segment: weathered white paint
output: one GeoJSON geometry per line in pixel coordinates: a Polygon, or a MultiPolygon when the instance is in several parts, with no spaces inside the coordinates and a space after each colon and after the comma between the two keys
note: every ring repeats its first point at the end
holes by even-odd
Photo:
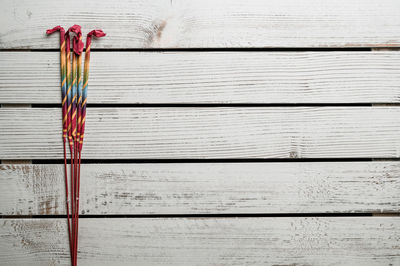
{"type": "MultiPolygon", "coordinates": [[[[88,103],[94,103],[307,103],[398,103],[400,98],[400,52],[390,52],[162,52],[93,52],[91,58],[88,103]]],[[[60,103],[59,52],[1,52],[0,57],[0,103],[60,103]]]]}
{"type": "Polygon", "coordinates": [[[93,43],[94,48],[142,48],[159,47],[163,48],[222,47],[389,47],[398,47],[400,43],[400,18],[399,14],[400,2],[396,0],[332,0],[328,1],[312,0],[261,0],[253,1],[231,0],[197,0],[193,1],[177,0],[134,0],[122,0],[115,4],[109,1],[87,0],[84,4],[78,0],[68,1],[68,6],[61,0],[23,1],[3,0],[0,12],[0,48],[55,48],[59,47],[58,36],[45,37],[45,30],[59,24],[67,27],[77,24],[82,25],[85,33],[95,28],[102,28],[109,36],[93,43]]]}
{"type": "MultiPolygon", "coordinates": [[[[302,162],[300,163],[178,163],[156,164],[83,164],[81,171],[81,185],[80,208],[82,214],[197,214],[244,213],[281,213],[364,212],[400,212],[400,162],[302,162]]],[[[65,193],[63,165],[4,165],[0,166],[0,215],[14,215],[65,214],[65,193]]]]}
{"type": "MultiPolygon", "coordinates": [[[[78,259],[80,265],[232,265],[398,265],[400,261],[400,239],[397,231],[400,226],[400,217],[347,217],[303,218],[297,217],[271,218],[235,218],[149,219],[80,219],[79,252],[78,259]]],[[[0,227],[0,258],[2,263],[6,265],[69,265],[69,259],[66,219],[4,219],[0,227]]]]}
{"type": "MultiPolygon", "coordinates": [[[[108,36],[93,43],[93,48],[108,49],[126,48],[333,47],[400,47],[400,2],[395,0],[331,0],[274,0],[270,1],[208,0],[187,1],[179,0],[122,0],[117,3],[91,0],[81,1],[19,1],[3,0],[0,11],[0,49],[58,49],[58,34],[45,38],[44,29],[57,25],[81,24],[86,31],[102,27],[108,36]]],[[[81,210],[86,214],[179,214],[349,212],[399,212],[399,161],[380,162],[333,162],[142,164],[83,164],[82,172],[81,210]]],[[[332,107],[310,108],[297,107],[161,108],[93,108],[88,111],[87,137],[83,157],[92,159],[109,158],[147,159],[212,158],[332,158],[377,157],[398,158],[400,153],[400,109],[396,107],[332,107]]],[[[399,103],[399,54],[395,52],[202,52],[121,52],[93,52],[89,98],[91,103],[399,103]]],[[[299,217],[261,218],[81,219],[79,264],[84,265],[227,265],[296,264],[315,265],[400,265],[399,237],[400,217],[299,217]]],[[[0,165],[0,215],[65,214],[64,184],[61,165],[0,165]]],[[[66,219],[4,219],[0,219],[0,265],[69,265],[66,219]]],[[[62,159],[60,113],[58,108],[0,110],[0,159],[62,159]]],[[[58,52],[4,52],[0,53],[0,104],[60,103],[58,52]]]]}
{"type": "MultiPolygon", "coordinates": [[[[396,106],[383,106],[381,107],[224,107],[216,108],[177,107],[157,108],[89,108],[87,115],[87,126],[83,155],[85,159],[114,158],[164,158],[168,159],[179,158],[350,158],[354,157],[375,158],[397,158],[400,154],[400,108],[396,106]]],[[[63,158],[61,131],[61,110],[57,108],[14,108],[12,109],[0,109],[0,128],[2,129],[0,141],[0,159],[12,159],[63,158]]]]}

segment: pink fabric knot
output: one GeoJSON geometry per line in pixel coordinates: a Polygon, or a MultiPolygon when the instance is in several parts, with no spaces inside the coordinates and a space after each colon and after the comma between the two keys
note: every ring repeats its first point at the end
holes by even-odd
{"type": "Polygon", "coordinates": [[[106,36],[106,34],[101,30],[93,30],[87,34],[88,37],[92,36],[92,35],[98,38],[101,37],[106,36]]]}
{"type": "Polygon", "coordinates": [[[46,30],[46,34],[48,34],[48,35],[53,33],[57,31],[60,31],[61,34],[64,34],[65,32],[64,28],[60,26],[57,26],[51,29],[46,30]]]}
{"type": "Polygon", "coordinates": [[[102,30],[93,30],[91,31],[87,34],[86,45],[87,50],[89,46],[89,50],[90,48],[91,40],[92,36],[94,36],[98,38],[102,37],[106,35],[102,30]]]}
{"type": "Polygon", "coordinates": [[[75,36],[74,35],[73,42],[73,49],[76,54],[79,55],[83,52],[84,46],[84,44],[81,38],[82,34],[80,33],[79,35],[75,36]]]}
{"type": "Polygon", "coordinates": [[[64,36],[65,32],[64,28],[60,26],[57,26],[51,29],[46,30],[46,34],[49,35],[57,31],[61,32],[60,33],[60,41],[62,42],[64,40],[64,36]]]}
{"type": "Polygon", "coordinates": [[[81,27],[80,25],[74,25],[68,29],[68,33],[70,32],[75,33],[75,35],[73,39],[73,50],[75,54],[79,55],[82,53],[84,46],[84,44],[81,39],[82,36],[81,27]]]}
{"type": "Polygon", "coordinates": [[[67,30],[70,32],[72,32],[76,34],[81,33],[81,27],[80,25],[76,25],[76,24],[72,26],[67,30]]]}

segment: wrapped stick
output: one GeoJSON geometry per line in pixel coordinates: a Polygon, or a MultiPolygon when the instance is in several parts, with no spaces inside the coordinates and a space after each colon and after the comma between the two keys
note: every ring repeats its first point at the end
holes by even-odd
{"type": "Polygon", "coordinates": [[[82,149],[84,136],[86,117],[86,108],[87,100],[88,82],[89,74],[90,56],[91,40],[92,36],[94,36],[98,38],[102,37],[106,35],[102,30],[93,30],[87,34],[86,45],[85,57],[84,68],[83,84],[82,95],[82,113],[81,128],[80,137],[79,150],[81,153],[82,149]]]}
{"type": "Polygon", "coordinates": [[[76,34],[73,39],[73,81],[74,87],[73,91],[77,93],[75,94],[76,98],[76,106],[72,108],[72,117],[75,123],[72,127],[72,135],[74,142],[74,174],[75,178],[74,183],[74,198],[75,212],[73,216],[74,222],[74,232],[73,245],[74,249],[73,256],[74,264],[77,265],[77,253],[78,231],[79,205],[79,196],[78,192],[79,186],[80,165],[80,159],[78,160],[78,148],[80,133],[81,109],[80,103],[82,98],[82,80],[81,67],[82,59],[81,54],[83,50],[83,46],[81,29],[79,25],[75,25],[69,29],[76,34]]]}
{"type": "Polygon", "coordinates": [[[68,122],[67,111],[67,98],[66,94],[67,88],[66,65],[66,49],[65,34],[65,30],[61,26],[57,26],[52,29],[47,30],[46,33],[48,35],[58,31],[60,32],[60,63],[61,85],[62,114],[63,140],[64,162],[65,187],[66,201],[67,220],[68,228],[68,233],[70,248],[70,253],[72,250],[72,244],[71,225],[70,221],[69,210],[68,183],[67,161],[66,150],[66,142],[68,122]]]}
{"type": "MultiPolygon", "coordinates": [[[[71,127],[69,136],[71,155],[71,167],[72,177],[71,188],[73,212],[72,213],[72,248],[73,246],[71,257],[72,257],[73,265],[76,265],[76,258],[77,248],[76,244],[77,234],[77,193],[77,155],[78,151],[76,143],[77,143],[76,132],[77,134],[77,97],[78,99],[77,90],[77,51],[78,51],[75,40],[73,43],[72,64],[71,85],[71,104],[70,102],[71,109],[70,113],[71,121],[71,127]]],[[[74,33],[77,35],[81,35],[81,27],[78,25],[74,25],[69,28],[67,34],[69,39],[69,33],[74,33]]],[[[75,35],[74,40],[77,39],[75,35]]]]}
{"type": "MultiPolygon", "coordinates": [[[[77,193],[76,202],[76,233],[75,244],[76,250],[78,246],[78,240],[79,218],[79,203],[80,181],[80,174],[81,158],[81,154],[79,151],[79,144],[81,128],[81,124],[82,106],[81,107],[82,99],[82,87],[83,83],[82,74],[82,53],[84,45],[82,41],[82,35],[80,32],[74,39],[74,44],[77,49],[76,53],[78,54],[77,74],[78,84],[78,98],[77,107],[78,111],[77,126],[77,136],[75,146],[79,154],[79,159],[78,163],[76,189],[77,193]]],[[[77,262],[77,249],[75,254],[76,258],[76,264],[77,262]]]]}
{"type": "Polygon", "coordinates": [[[74,159],[73,155],[74,149],[73,150],[72,127],[72,102],[73,96],[72,81],[71,60],[70,37],[70,30],[68,30],[65,35],[66,47],[66,59],[67,95],[67,129],[68,139],[70,150],[70,159],[71,185],[71,227],[72,228],[71,233],[71,243],[72,241],[71,248],[72,246],[71,253],[71,257],[72,265],[74,265],[73,255],[75,250],[74,243],[74,228],[75,228],[73,220],[73,216],[75,212],[74,187],[75,187],[74,166],[73,159],[74,159]]]}
{"type": "Polygon", "coordinates": [[[70,39],[69,32],[68,30],[65,34],[66,50],[66,74],[67,92],[66,90],[67,98],[67,131],[70,148],[71,150],[72,148],[72,136],[71,125],[72,127],[71,120],[72,96],[72,78],[71,65],[70,44],[70,39]]]}
{"type": "Polygon", "coordinates": [[[73,256],[75,262],[76,248],[76,220],[77,205],[76,203],[77,169],[76,164],[77,166],[77,151],[75,143],[76,139],[76,132],[77,108],[76,110],[77,102],[77,89],[76,82],[77,76],[76,72],[77,64],[76,55],[73,51],[72,56],[72,100],[71,107],[71,132],[73,144],[73,161],[72,163],[73,167],[74,185],[73,192],[74,212],[72,216],[73,222],[73,245],[74,249],[73,256]]]}
{"type": "Polygon", "coordinates": [[[89,70],[90,58],[90,54],[91,40],[92,36],[99,37],[105,36],[104,32],[100,30],[94,30],[88,33],[86,41],[86,46],[83,81],[81,75],[81,61],[82,63],[81,54],[83,47],[82,36],[77,35],[74,41],[79,50],[77,53],[79,53],[78,60],[78,99],[78,103],[81,103],[78,109],[77,139],[78,139],[77,145],[79,157],[78,166],[77,181],[76,179],[77,184],[76,191],[77,189],[76,204],[76,222],[75,241],[74,245],[75,249],[75,266],[77,263],[77,252],[78,242],[79,220],[79,203],[80,181],[80,177],[81,155],[83,143],[86,118],[87,93],[88,85],[89,70]]]}
{"type": "MultiPolygon", "coordinates": [[[[83,84],[82,71],[82,54],[84,46],[83,42],[82,41],[82,34],[80,31],[74,38],[74,51],[77,55],[77,81],[78,79],[77,86],[77,92],[78,96],[77,105],[77,129],[76,146],[79,152],[79,145],[81,130],[82,107],[82,88],[83,84]]],[[[80,164],[80,159],[79,161],[79,166],[80,164]]]]}

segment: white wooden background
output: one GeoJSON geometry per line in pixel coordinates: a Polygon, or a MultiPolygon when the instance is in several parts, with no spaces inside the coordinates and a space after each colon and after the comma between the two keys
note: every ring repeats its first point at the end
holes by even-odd
{"type": "Polygon", "coordinates": [[[65,27],[80,23],[85,32],[101,27],[108,36],[93,42],[89,87],[87,131],[83,155],[79,259],[80,265],[400,265],[400,52],[400,2],[396,0],[281,0],[264,1],[214,0],[99,1],[92,0],[50,1],[1,0],[0,16],[0,265],[69,265],[66,224],[60,112],[58,33],[47,38],[45,30],[59,24],[65,27]]]}

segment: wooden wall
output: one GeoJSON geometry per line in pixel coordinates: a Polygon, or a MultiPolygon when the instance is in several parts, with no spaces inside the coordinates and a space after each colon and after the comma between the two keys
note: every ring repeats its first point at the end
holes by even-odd
{"type": "Polygon", "coordinates": [[[69,265],[62,152],[58,36],[45,36],[45,30],[59,24],[67,28],[79,23],[85,32],[101,27],[108,37],[93,41],[88,100],[87,131],[83,153],[79,248],[79,265],[400,265],[400,99],[400,2],[393,0],[301,0],[241,1],[233,0],[77,1],[22,1],[2,0],[0,13],[0,265],[69,265]]]}

